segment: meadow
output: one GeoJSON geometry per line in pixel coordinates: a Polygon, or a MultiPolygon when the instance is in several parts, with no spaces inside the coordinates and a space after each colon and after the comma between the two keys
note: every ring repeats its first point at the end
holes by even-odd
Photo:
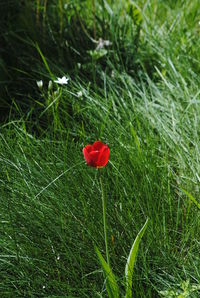
{"type": "Polygon", "coordinates": [[[176,297],[200,298],[200,197],[200,42],[200,6],[198,0],[139,0],[135,1],[89,0],[64,0],[6,1],[0,2],[0,41],[2,45],[0,52],[0,187],[1,191],[0,212],[0,297],[47,297],[51,298],[78,297],[108,297],[105,278],[95,250],[96,244],[106,260],[102,211],[102,189],[99,177],[99,170],[86,164],[82,151],[85,146],[99,140],[108,145],[110,149],[109,162],[101,171],[106,203],[108,247],[110,255],[110,265],[118,283],[120,298],[125,296],[125,285],[124,272],[127,259],[134,240],[148,217],[149,222],[140,244],[133,273],[133,298],[176,297]],[[67,82],[61,84],[56,80],[66,76],[67,82]]]}

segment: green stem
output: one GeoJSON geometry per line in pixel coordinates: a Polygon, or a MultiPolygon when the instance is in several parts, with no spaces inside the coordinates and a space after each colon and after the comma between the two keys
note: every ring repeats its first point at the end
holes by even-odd
{"type": "Polygon", "coordinates": [[[107,263],[110,267],[110,260],[108,248],[107,234],[107,230],[106,213],[106,208],[105,197],[103,185],[101,176],[101,172],[99,170],[100,176],[100,181],[102,196],[102,202],[103,212],[103,216],[104,232],[104,237],[105,241],[106,253],[107,263]]]}

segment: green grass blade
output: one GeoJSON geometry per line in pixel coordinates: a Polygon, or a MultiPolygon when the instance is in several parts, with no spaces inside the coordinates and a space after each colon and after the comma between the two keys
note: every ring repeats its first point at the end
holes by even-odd
{"type": "Polygon", "coordinates": [[[200,203],[198,203],[198,202],[190,193],[183,189],[181,189],[188,197],[191,201],[195,203],[195,204],[200,210],[200,203]]]}
{"type": "Polygon", "coordinates": [[[117,283],[114,275],[111,269],[107,263],[106,262],[98,248],[95,245],[95,249],[99,260],[103,269],[104,274],[107,279],[106,282],[106,287],[109,298],[118,298],[119,296],[119,291],[117,283]]]}
{"type": "Polygon", "coordinates": [[[131,123],[130,124],[130,129],[135,142],[138,150],[139,152],[140,154],[141,152],[140,142],[138,137],[131,123]]]}
{"type": "Polygon", "coordinates": [[[104,6],[109,15],[112,16],[113,15],[113,11],[111,7],[106,0],[102,1],[104,2],[104,6]]]}
{"type": "Polygon", "coordinates": [[[144,225],[138,234],[134,242],[130,251],[129,256],[127,260],[125,271],[126,283],[126,294],[125,298],[131,298],[132,296],[132,277],[135,261],[140,242],[146,230],[149,219],[147,219],[144,225]]]}
{"type": "Polygon", "coordinates": [[[52,80],[56,79],[55,78],[53,74],[50,69],[46,59],[45,58],[38,44],[36,42],[36,48],[41,57],[46,68],[50,75],[52,80]]]}

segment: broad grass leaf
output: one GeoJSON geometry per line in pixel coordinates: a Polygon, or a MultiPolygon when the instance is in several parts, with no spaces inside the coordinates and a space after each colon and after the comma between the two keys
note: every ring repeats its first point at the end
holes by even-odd
{"type": "Polygon", "coordinates": [[[95,245],[95,249],[99,260],[103,269],[104,274],[107,280],[106,281],[106,287],[109,298],[118,298],[119,296],[119,291],[117,283],[114,275],[110,267],[105,260],[102,255],[98,248],[95,245]]]}
{"type": "Polygon", "coordinates": [[[132,296],[132,277],[135,261],[135,260],[138,250],[140,242],[144,234],[148,224],[149,219],[147,219],[144,225],[136,237],[129,254],[126,265],[125,269],[126,287],[126,294],[125,298],[131,298],[132,296]]]}
{"type": "Polygon", "coordinates": [[[138,26],[142,23],[142,15],[140,9],[139,11],[139,7],[135,7],[137,6],[133,3],[131,2],[129,2],[127,6],[127,12],[132,19],[134,23],[138,26]]]}

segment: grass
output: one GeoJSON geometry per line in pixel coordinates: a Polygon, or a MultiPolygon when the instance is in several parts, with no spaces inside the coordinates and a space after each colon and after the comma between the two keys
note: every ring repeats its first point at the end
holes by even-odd
{"type": "MultiPolygon", "coordinates": [[[[102,176],[107,204],[108,241],[112,268],[120,285],[120,294],[124,294],[124,270],[127,258],[134,239],[148,216],[150,221],[140,246],[133,277],[133,297],[163,297],[159,291],[180,289],[183,282],[189,280],[190,285],[200,285],[199,235],[200,213],[196,206],[190,201],[182,189],[187,191],[198,200],[199,190],[199,137],[200,133],[199,112],[199,46],[195,37],[199,33],[198,14],[198,1],[160,1],[137,1],[143,17],[135,62],[130,65],[131,57],[131,32],[124,44],[114,33],[113,25],[106,9],[102,17],[100,2],[96,2],[96,36],[102,31],[100,17],[104,18],[104,30],[108,37],[116,38],[116,42],[106,55],[92,64],[89,54],[81,62],[81,69],[71,67],[80,62],[75,55],[69,69],[70,80],[68,85],[59,88],[54,82],[52,91],[47,88],[51,76],[48,67],[55,77],[66,73],[66,68],[61,61],[61,49],[57,65],[51,55],[39,44],[43,58],[35,48],[35,55],[30,58],[35,62],[33,69],[27,78],[26,59],[24,58],[24,81],[28,83],[28,93],[24,96],[27,86],[13,96],[13,90],[6,92],[12,100],[7,121],[1,124],[0,137],[0,155],[1,169],[0,176],[1,192],[0,211],[1,215],[0,236],[0,289],[1,297],[106,297],[104,278],[93,246],[98,246],[105,258],[104,235],[102,218],[101,189],[96,170],[85,165],[81,149],[87,144],[99,139],[108,144],[111,150],[110,159],[102,176]],[[44,79],[44,87],[40,92],[34,81],[44,79]],[[83,96],[77,95],[80,90],[83,96]]],[[[58,0],[58,21],[60,33],[64,30],[64,14],[58,0]]],[[[93,30],[94,20],[91,16],[84,25],[90,35],[93,30]]],[[[199,297],[199,290],[189,292],[188,297],[199,297]]],[[[74,40],[73,48],[78,50],[79,34],[74,40]]],[[[110,6],[121,14],[119,7],[110,6]]],[[[47,20],[49,13],[48,9],[44,12],[47,20]]],[[[123,32],[123,19],[119,35],[123,32]]],[[[18,84],[22,77],[18,77],[18,84]]]]}

